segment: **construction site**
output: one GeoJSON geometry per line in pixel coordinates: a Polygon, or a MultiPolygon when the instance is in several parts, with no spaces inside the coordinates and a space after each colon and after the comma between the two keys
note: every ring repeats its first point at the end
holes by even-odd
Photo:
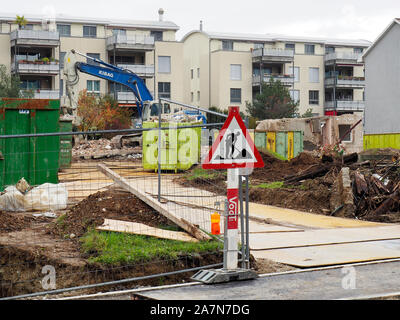
{"type": "MultiPolygon", "coordinates": [[[[400,263],[400,152],[397,104],[386,106],[390,120],[383,121],[373,104],[380,91],[373,89],[360,110],[356,97],[363,95],[366,82],[374,86],[374,75],[356,76],[364,66],[368,69],[380,48],[379,39],[370,48],[363,42],[341,42],[339,46],[349,49],[355,43],[364,55],[355,50],[331,60],[332,51],[326,52],[324,63],[325,75],[326,106],[322,112],[291,113],[291,117],[253,116],[244,112],[241,89],[229,88],[231,104],[211,109],[211,79],[209,107],[201,107],[200,91],[192,88],[181,101],[171,99],[171,82],[158,82],[158,93],[150,75],[133,71],[124,64],[140,59],[148,60],[148,53],[156,61],[154,38],[161,43],[159,31],[152,30],[152,38],[134,43],[120,30],[107,39],[108,60],[103,61],[98,54],[82,53],[74,49],[63,52],[62,61],[30,61],[28,49],[39,43],[36,55],[61,53],[59,37],[40,44],[42,33],[31,38],[27,29],[19,28],[9,34],[13,58],[27,57],[14,64],[29,65],[28,71],[19,71],[21,83],[28,85],[42,68],[62,64],[47,80],[53,87],[57,76],[65,88],[62,95],[47,98],[37,96],[0,97],[0,300],[84,299],[157,300],[192,300],[398,299],[400,282],[395,275],[400,263]],[[100,94],[100,81],[112,88],[109,95],[100,94]],[[122,93],[133,96],[133,100],[117,98],[122,93]],[[333,71],[335,82],[328,82],[333,71]],[[83,81],[88,88],[81,91],[83,81]]],[[[278,105],[304,107],[295,97],[295,45],[277,49],[267,47],[283,40],[276,38],[246,51],[253,71],[251,94],[257,95],[276,82],[264,78],[275,77],[285,96],[278,105]],[[290,66],[292,74],[275,76],[270,71],[281,72],[290,66]]],[[[172,41],[170,45],[191,47],[196,36],[221,41],[222,47],[214,52],[233,51],[224,36],[203,33],[201,22],[200,30],[187,34],[180,43],[172,41]]],[[[230,64],[230,80],[242,81],[242,65],[230,64]]],[[[171,57],[161,55],[161,73],[171,74],[171,57]]],[[[319,68],[307,67],[310,83],[319,83],[319,68]]],[[[313,88],[308,95],[310,105],[319,104],[319,92],[313,88]]],[[[173,26],[163,21],[164,10],[160,9],[158,25],[176,31],[173,26]]],[[[313,55],[319,43],[303,45],[306,54],[313,55]]],[[[200,79],[200,67],[186,70],[194,79],[195,69],[200,79]]],[[[82,33],[88,37],[93,29],[85,25],[82,33]]],[[[400,29],[400,20],[392,23],[393,30],[400,29]]],[[[331,45],[329,39],[320,48],[331,45]]],[[[250,42],[243,36],[242,40],[246,45],[250,42]]]]}

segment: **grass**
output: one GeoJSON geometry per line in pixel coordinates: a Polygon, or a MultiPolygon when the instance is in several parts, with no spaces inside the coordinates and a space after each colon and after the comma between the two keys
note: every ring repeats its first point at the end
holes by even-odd
{"type": "Polygon", "coordinates": [[[262,152],[266,153],[278,159],[283,161],[287,161],[288,159],[281,155],[277,153],[267,149],[262,149],[262,152]]]}
{"type": "Polygon", "coordinates": [[[276,182],[268,183],[263,183],[253,187],[256,187],[254,188],[271,189],[278,189],[283,187],[284,183],[285,182],[277,181],[276,182]]]}
{"type": "Polygon", "coordinates": [[[191,171],[191,172],[187,174],[186,178],[187,180],[206,179],[211,179],[216,178],[220,176],[226,176],[226,172],[216,172],[212,170],[206,170],[202,168],[196,168],[191,171]]]}
{"type": "Polygon", "coordinates": [[[91,230],[81,239],[82,243],[82,249],[84,253],[90,255],[89,262],[94,263],[98,263],[114,265],[152,261],[162,259],[176,259],[180,256],[210,252],[221,251],[224,245],[216,241],[198,242],[185,242],[153,238],[144,236],[110,232],[99,232],[95,230],[91,230]]]}

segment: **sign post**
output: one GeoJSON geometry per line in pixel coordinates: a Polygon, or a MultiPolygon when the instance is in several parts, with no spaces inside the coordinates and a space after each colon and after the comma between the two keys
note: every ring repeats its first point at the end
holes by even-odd
{"type": "Polygon", "coordinates": [[[215,277],[205,276],[205,271],[202,271],[195,275],[192,279],[209,283],[225,282],[233,280],[253,279],[257,275],[249,270],[238,269],[239,219],[239,184],[240,170],[256,168],[265,166],[263,161],[253,142],[241,117],[240,118],[239,107],[230,107],[228,117],[218,136],[202,164],[203,169],[227,169],[227,210],[224,234],[225,239],[224,256],[224,268],[221,270],[213,270],[215,277]],[[203,281],[206,277],[207,281],[203,281]]]}

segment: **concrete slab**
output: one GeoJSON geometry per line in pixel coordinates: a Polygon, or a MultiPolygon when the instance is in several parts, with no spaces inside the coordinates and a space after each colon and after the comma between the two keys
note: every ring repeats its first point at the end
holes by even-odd
{"type": "Polygon", "coordinates": [[[303,232],[289,233],[276,233],[266,234],[260,233],[254,234],[250,234],[249,238],[251,250],[260,250],[284,248],[322,245],[359,242],[396,239],[400,239],[400,225],[392,225],[390,226],[371,227],[365,228],[331,229],[309,230],[303,232]]]}

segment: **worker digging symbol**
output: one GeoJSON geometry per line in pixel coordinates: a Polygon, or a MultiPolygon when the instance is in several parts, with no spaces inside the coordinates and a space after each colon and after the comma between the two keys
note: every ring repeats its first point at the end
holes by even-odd
{"type": "Polygon", "coordinates": [[[226,139],[225,137],[224,145],[221,146],[220,150],[220,154],[218,158],[220,160],[234,160],[251,159],[251,153],[246,150],[246,144],[242,140],[238,139],[242,133],[239,131],[233,131],[230,133],[226,134],[226,139]]]}

